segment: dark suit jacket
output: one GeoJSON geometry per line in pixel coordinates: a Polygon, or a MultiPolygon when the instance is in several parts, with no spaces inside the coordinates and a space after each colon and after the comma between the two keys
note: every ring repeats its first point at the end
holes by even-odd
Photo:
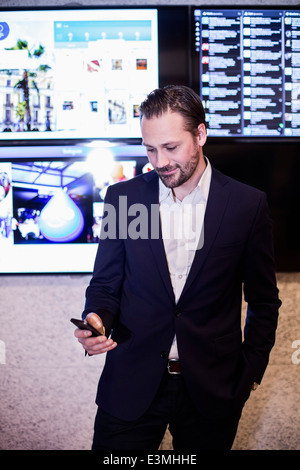
{"type": "MultiPolygon", "coordinates": [[[[280,303],[276,285],[273,255],[272,229],[265,194],[258,190],[233,180],[213,168],[211,184],[204,221],[204,246],[197,251],[187,281],[176,306],[161,237],[131,239],[122,233],[114,239],[100,240],[93,277],[86,293],[86,304],[83,316],[92,311],[98,313],[102,318],[106,329],[119,344],[116,348],[107,354],[106,363],[100,379],[96,401],[99,406],[111,414],[125,420],[134,420],[143,414],[154,398],[167,365],[168,354],[175,332],[185,382],[191,397],[202,414],[212,419],[240,410],[250,393],[252,382],[261,382],[274,341],[280,303]],[[244,332],[241,327],[241,306],[243,287],[245,299],[248,304],[247,319],[244,332]]],[[[119,214],[120,196],[126,196],[127,208],[138,202],[144,204],[150,213],[151,204],[158,205],[159,189],[157,174],[153,171],[128,181],[111,186],[107,192],[106,202],[113,205],[117,212],[116,222],[121,217],[123,227],[126,209],[123,198],[119,214]]],[[[128,225],[135,217],[128,217],[128,225]]]]}

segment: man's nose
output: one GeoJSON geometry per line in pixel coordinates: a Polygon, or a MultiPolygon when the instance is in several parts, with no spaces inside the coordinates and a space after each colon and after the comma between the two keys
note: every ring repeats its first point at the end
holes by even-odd
{"type": "Polygon", "coordinates": [[[169,165],[170,164],[170,160],[163,150],[159,150],[157,151],[156,160],[156,167],[159,168],[163,168],[169,165]]]}

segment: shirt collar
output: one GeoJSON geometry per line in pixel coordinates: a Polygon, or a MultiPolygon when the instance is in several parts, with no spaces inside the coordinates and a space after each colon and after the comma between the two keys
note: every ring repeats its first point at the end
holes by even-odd
{"type": "MultiPolygon", "coordinates": [[[[197,186],[201,192],[201,193],[206,202],[208,198],[208,197],[211,178],[212,170],[211,165],[207,157],[204,157],[206,162],[206,167],[199,181],[197,186]]],[[[160,178],[159,179],[159,199],[160,203],[167,199],[169,197],[173,199],[173,194],[171,188],[166,187],[160,178]]]]}

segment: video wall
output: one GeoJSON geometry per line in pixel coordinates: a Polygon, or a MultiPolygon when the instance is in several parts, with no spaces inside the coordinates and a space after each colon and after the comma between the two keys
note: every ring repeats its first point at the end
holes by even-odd
{"type": "Polygon", "coordinates": [[[284,10],[279,8],[247,9],[182,6],[137,7],[77,7],[71,8],[38,8],[7,9],[0,12],[0,273],[40,273],[91,272],[98,244],[106,189],[110,184],[131,178],[150,169],[141,140],[139,122],[139,104],[153,88],[173,84],[189,85],[201,96],[208,120],[208,139],[204,151],[214,165],[228,175],[266,191],[270,201],[275,230],[275,244],[281,268],[295,270],[300,259],[298,240],[299,229],[292,216],[291,210],[300,199],[299,190],[294,174],[298,164],[300,138],[300,12],[295,9],[284,10]]]}

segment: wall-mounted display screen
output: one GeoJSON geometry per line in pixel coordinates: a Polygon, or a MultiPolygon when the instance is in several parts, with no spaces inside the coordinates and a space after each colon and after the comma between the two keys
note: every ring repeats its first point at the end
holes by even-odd
{"type": "Polygon", "coordinates": [[[206,110],[209,132],[209,136],[224,137],[256,137],[291,137],[300,136],[300,12],[292,9],[286,10],[273,8],[267,9],[244,9],[228,8],[224,9],[202,8],[194,8],[193,13],[194,32],[193,37],[193,86],[200,94],[206,110]]]}
{"type": "Polygon", "coordinates": [[[92,270],[100,234],[101,223],[103,216],[104,199],[107,188],[110,184],[132,178],[143,171],[148,171],[147,162],[144,149],[139,145],[91,146],[27,147],[0,148],[2,159],[0,163],[0,273],[77,272],[91,272],[92,270]],[[5,155],[9,158],[6,162],[5,155]]]}
{"type": "Polygon", "coordinates": [[[115,9],[103,8],[93,9],[76,8],[70,9],[0,11],[0,139],[50,139],[115,137],[122,138],[139,137],[138,107],[141,102],[150,91],[158,86],[158,10],[154,8],[127,8],[115,9]]]}

